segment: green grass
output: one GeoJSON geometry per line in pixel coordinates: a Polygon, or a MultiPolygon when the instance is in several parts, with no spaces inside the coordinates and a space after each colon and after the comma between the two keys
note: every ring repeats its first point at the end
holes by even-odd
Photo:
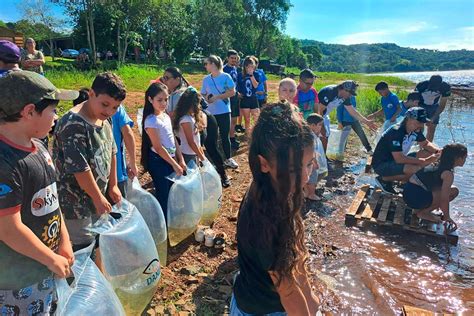
{"type": "MultiPolygon", "coordinates": [[[[94,79],[97,73],[106,70],[111,70],[121,77],[125,84],[128,91],[137,92],[144,92],[149,85],[150,80],[154,79],[163,74],[164,70],[168,65],[137,64],[127,64],[118,66],[116,61],[102,62],[99,69],[84,71],[77,70],[74,66],[74,61],[70,59],[57,58],[53,63],[49,57],[46,57],[45,71],[47,78],[53,82],[57,87],[65,89],[79,89],[83,87],[89,87],[94,79]]],[[[408,93],[407,90],[413,89],[414,83],[410,81],[391,76],[371,75],[347,73],[321,72],[317,72],[318,77],[315,83],[315,87],[318,91],[323,87],[330,84],[335,84],[345,80],[354,80],[358,82],[360,86],[358,90],[357,103],[357,108],[362,114],[366,115],[372,113],[380,108],[380,96],[374,89],[377,82],[385,81],[390,85],[393,92],[397,94],[400,100],[404,99],[408,93]]],[[[202,78],[205,74],[203,67],[200,65],[189,65],[178,65],[185,77],[194,85],[198,88],[200,87],[202,78]]],[[[277,91],[269,91],[269,97],[270,101],[276,101],[277,96],[277,91]]],[[[274,75],[268,75],[270,82],[278,82],[281,77],[274,75]]],[[[71,104],[66,103],[60,108],[60,113],[71,107],[71,104]]],[[[293,72],[298,75],[299,69],[286,68],[287,73],[293,72]]]]}

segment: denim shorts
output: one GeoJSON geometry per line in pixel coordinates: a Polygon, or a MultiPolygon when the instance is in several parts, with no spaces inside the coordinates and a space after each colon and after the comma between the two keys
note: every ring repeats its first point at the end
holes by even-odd
{"type": "MultiPolygon", "coordinates": [[[[237,303],[235,299],[234,295],[232,295],[230,307],[230,316],[252,316],[256,314],[252,314],[246,313],[242,311],[238,308],[237,303]]],[[[285,312],[275,312],[273,313],[263,314],[263,316],[285,316],[288,314],[285,312]]]]}
{"type": "Polygon", "coordinates": [[[404,185],[403,190],[403,198],[406,204],[410,207],[414,209],[424,209],[428,207],[432,204],[433,200],[433,196],[432,192],[426,190],[420,186],[409,182],[404,185]]]}

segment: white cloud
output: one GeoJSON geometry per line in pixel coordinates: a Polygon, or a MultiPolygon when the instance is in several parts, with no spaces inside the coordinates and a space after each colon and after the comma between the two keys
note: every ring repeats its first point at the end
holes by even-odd
{"type": "Polygon", "coordinates": [[[383,39],[388,37],[389,33],[385,31],[368,31],[366,32],[361,32],[349,34],[337,37],[334,42],[336,43],[348,45],[354,44],[365,43],[371,44],[372,43],[379,43],[384,41],[383,39]]]}

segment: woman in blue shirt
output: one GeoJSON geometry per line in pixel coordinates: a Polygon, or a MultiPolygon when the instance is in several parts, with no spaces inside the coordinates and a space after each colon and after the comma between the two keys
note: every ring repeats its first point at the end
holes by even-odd
{"type": "Polygon", "coordinates": [[[241,99],[240,106],[241,113],[245,120],[245,127],[247,135],[250,135],[251,129],[251,121],[256,122],[259,114],[259,105],[256,92],[260,79],[260,74],[256,70],[257,63],[254,56],[247,56],[244,60],[242,69],[242,73],[238,73],[237,90],[241,99]]]}

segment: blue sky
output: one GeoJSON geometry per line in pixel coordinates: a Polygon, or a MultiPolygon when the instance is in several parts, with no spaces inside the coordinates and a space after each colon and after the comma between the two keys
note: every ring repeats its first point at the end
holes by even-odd
{"type": "MultiPolygon", "coordinates": [[[[348,44],[389,42],[408,47],[437,49],[441,50],[464,49],[474,50],[474,0],[376,0],[292,0],[292,5],[285,32],[289,35],[299,38],[313,39],[329,43],[348,44]]],[[[21,13],[16,6],[23,0],[0,0],[2,8],[0,12],[0,20],[7,21],[15,21],[21,18],[21,13]]],[[[54,12],[58,15],[63,15],[63,11],[59,8],[55,8],[54,12]]]]}

